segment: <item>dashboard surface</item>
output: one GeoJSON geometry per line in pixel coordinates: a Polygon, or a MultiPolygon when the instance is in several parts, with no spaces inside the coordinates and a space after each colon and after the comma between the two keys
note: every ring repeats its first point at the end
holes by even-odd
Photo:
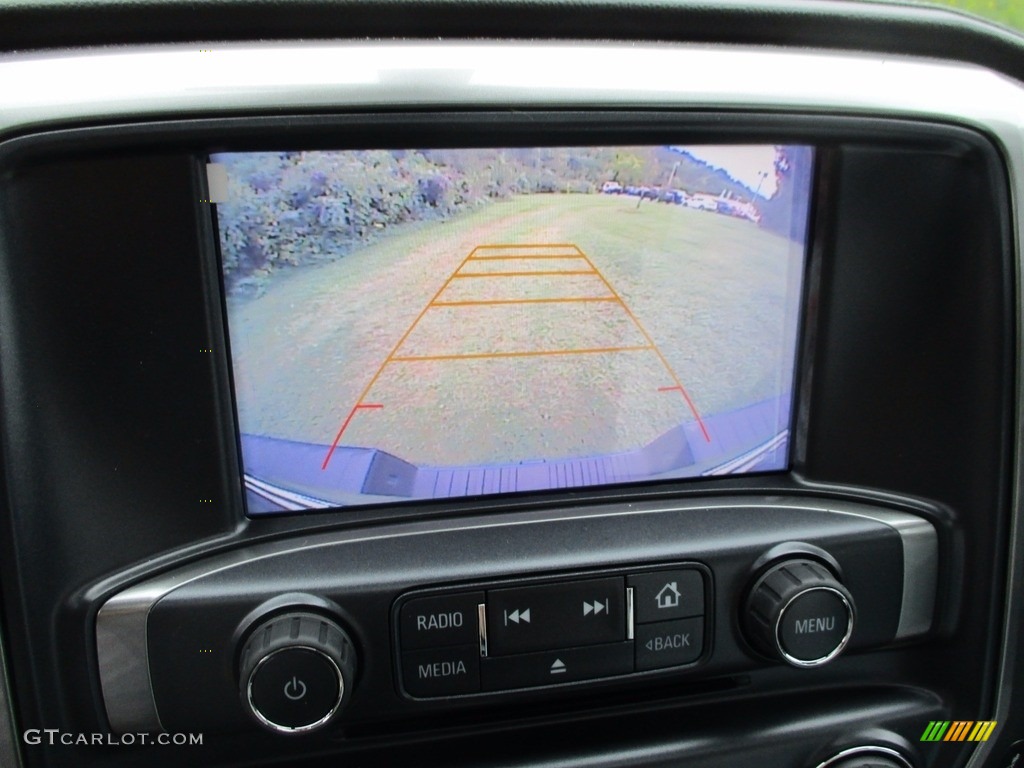
{"type": "MultiPolygon", "coordinates": [[[[0,200],[0,384],[3,407],[2,636],[8,683],[1,692],[0,758],[12,765],[328,764],[344,756],[366,765],[672,765],[847,765],[829,758],[866,743],[892,764],[1003,766],[1024,734],[1018,660],[1020,599],[1019,456],[1020,226],[1024,48],[1012,34],[946,12],[830,3],[730,6],[675,5],[216,3],[193,16],[183,3],[144,4],[154,24],[138,25],[138,4],[83,3],[48,9],[29,2],[0,10],[0,200]],[[554,145],[582,138],[595,142],[806,142],[818,153],[791,469],[782,473],[253,518],[245,517],[215,234],[204,167],[210,153],[288,148],[423,146],[554,145]],[[622,591],[623,628],[606,634],[631,660],[615,675],[523,690],[515,675],[469,698],[408,695],[414,652],[399,627],[406,600],[473,597],[481,604],[469,657],[489,679],[502,590],[576,583],[622,591]],[[246,642],[257,625],[297,612],[331,620],[357,654],[338,656],[340,716],[316,735],[270,734],[245,714],[246,642]],[[810,559],[815,587],[849,599],[850,649],[820,669],[791,669],[744,616],[773,566],[810,559]],[[703,650],[662,672],[635,668],[633,596],[647,573],[703,573],[703,650]],[[952,744],[922,738],[932,722],[996,722],[989,739],[952,744]],[[205,733],[202,746],[145,747],[109,737],[162,730],[205,733]],[[31,742],[44,729],[102,735],[101,744],[31,742]]],[[[560,639],[522,647],[530,653],[588,654],[560,639]]],[[[613,607],[586,594],[584,617],[613,607]]]]}

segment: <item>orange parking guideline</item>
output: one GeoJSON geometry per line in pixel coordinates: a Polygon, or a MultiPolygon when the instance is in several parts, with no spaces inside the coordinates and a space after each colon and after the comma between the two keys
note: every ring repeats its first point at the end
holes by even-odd
{"type": "Polygon", "coordinates": [[[351,410],[339,429],[330,448],[325,457],[321,469],[325,470],[344,433],[362,402],[379,378],[385,368],[392,359],[395,353],[410,335],[412,331],[430,308],[434,301],[447,289],[455,275],[469,260],[478,249],[474,248],[459,265],[453,273],[449,276],[390,351],[388,355],[376,371],[360,394],[351,410]]]}
{"type": "Polygon", "coordinates": [[[710,443],[710,436],[698,412],[678,377],[649,334],[610,283],[580,248],[573,244],[548,244],[493,244],[476,246],[449,276],[397,341],[362,391],[338,431],[320,469],[325,470],[342,437],[358,410],[384,408],[382,403],[362,403],[389,363],[407,363],[430,361],[595,354],[637,351],[651,351],[655,353],[676,384],[671,387],[661,387],[659,391],[679,390],[694,416],[706,440],[710,443]],[[396,356],[397,352],[429,310],[436,307],[450,307],[516,304],[568,303],[571,302],[615,302],[620,305],[647,341],[647,345],[563,350],[529,350],[517,352],[498,352],[413,356],[396,356]],[[534,276],[555,276],[559,275],[596,275],[604,284],[611,295],[600,297],[570,297],[562,298],[437,301],[455,279],[466,278],[534,276]],[[543,259],[570,258],[585,260],[590,270],[471,273],[460,272],[470,260],[527,259],[543,259]],[[509,249],[541,249],[549,251],[562,248],[575,250],[575,254],[555,255],[551,254],[478,257],[477,252],[484,250],[509,249]]]}
{"type": "Polygon", "coordinates": [[[474,353],[416,356],[401,356],[392,358],[390,362],[397,363],[421,362],[432,361],[470,359],[482,359],[524,357],[569,355],[596,354],[637,351],[652,351],[651,347],[645,345],[635,346],[559,350],[533,350],[509,352],[474,353]]]}
{"type": "Polygon", "coordinates": [[[703,421],[677,375],[652,338],[637,318],[622,299],[609,282],[582,250],[576,247],[576,249],[602,281],[610,292],[615,297],[648,342],[654,352],[659,358],[681,393],[697,422],[706,441],[711,442],[710,436],[703,421]]]}
{"type": "Polygon", "coordinates": [[[510,255],[488,256],[478,256],[471,259],[471,261],[488,261],[511,260],[532,260],[555,259],[580,259],[580,256],[571,254],[534,254],[532,255],[510,255]]]}
{"type": "Polygon", "coordinates": [[[559,271],[532,271],[510,272],[476,272],[456,274],[451,277],[455,278],[507,277],[532,276],[582,275],[594,274],[593,270],[561,270],[559,271]]]}
{"type": "Polygon", "coordinates": [[[473,250],[516,249],[572,249],[579,251],[578,247],[573,243],[564,244],[536,243],[534,244],[487,244],[478,246],[473,250]]]}
{"type": "Polygon", "coordinates": [[[616,302],[618,298],[611,296],[604,297],[576,297],[554,298],[514,299],[479,300],[445,301],[435,301],[432,306],[439,307],[481,306],[502,305],[535,304],[562,303],[605,302],[616,302]]]}

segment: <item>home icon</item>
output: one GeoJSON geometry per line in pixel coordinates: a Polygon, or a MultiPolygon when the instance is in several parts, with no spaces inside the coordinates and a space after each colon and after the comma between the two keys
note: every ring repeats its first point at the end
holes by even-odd
{"type": "Polygon", "coordinates": [[[659,609],[665,609],[678,608],[681,595],[677,587],[677,582],[671,582],[666,584],[657,594],[655,598],[659,609]]]}

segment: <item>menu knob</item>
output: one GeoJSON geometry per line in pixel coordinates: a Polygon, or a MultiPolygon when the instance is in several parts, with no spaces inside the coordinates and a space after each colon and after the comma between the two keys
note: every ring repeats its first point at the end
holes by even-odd
{"type": "Polygon", "coordinates": [[[855,613],[853,597],[832,572],[818,561],[804,558],[790,558],[776,564],[763,573],[754,583],[747,599],[744,623],[748,640],[760,652],[796,667],[805,668],[820,666],[834,659],[844,650],[853,632],[855,613]]]}

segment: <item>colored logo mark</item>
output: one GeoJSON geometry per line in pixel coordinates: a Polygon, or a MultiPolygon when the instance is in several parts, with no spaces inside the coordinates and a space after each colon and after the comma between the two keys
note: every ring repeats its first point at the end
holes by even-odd
{"type": "Polygon", "coordinates": [[[987,741],[997,725],[997,721],[930,721],[920,740],[929,742],[946,741],[964,742],[962,741],[979,742],[987,741]]]}

